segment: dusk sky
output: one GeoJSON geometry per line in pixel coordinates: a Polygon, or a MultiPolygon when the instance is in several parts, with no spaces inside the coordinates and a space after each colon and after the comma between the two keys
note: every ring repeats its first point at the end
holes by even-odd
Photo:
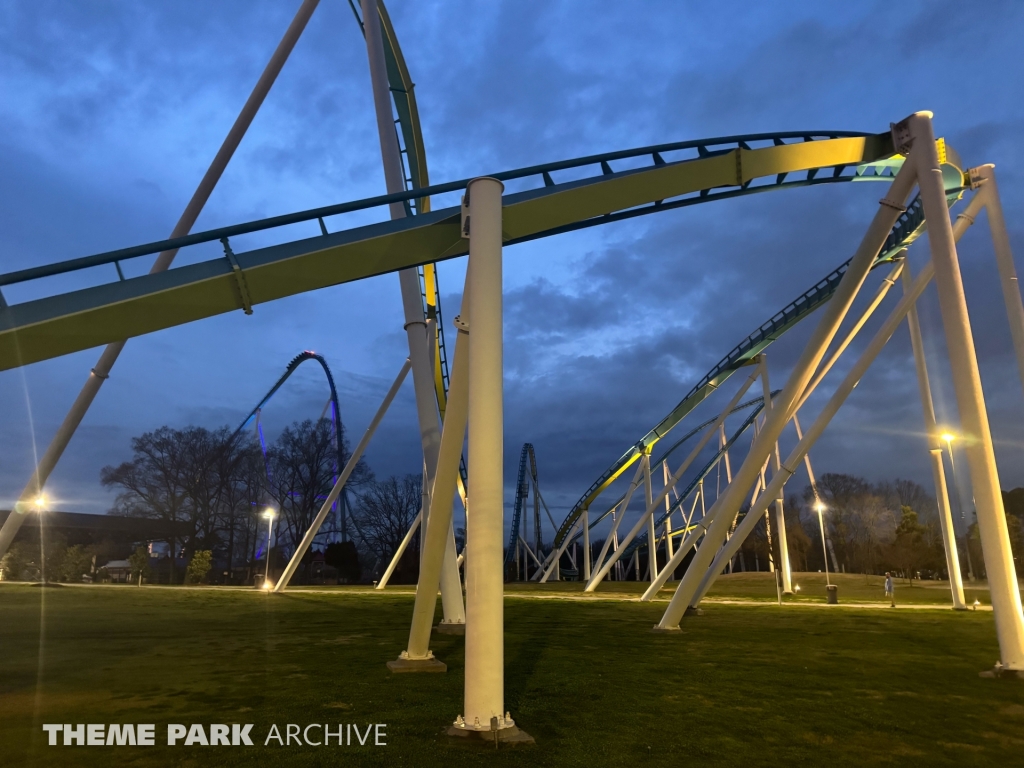
{"type": "MultiPolygon", "coordinates": [[[[1019,272],[1024,258],[1024,82],[1020,43],[1024,30],[1024,3],[962,3],[424,2],[393,0],[387,5],[415,83],[432,182],[436,183],[613,150],[738,133],[838,130],[880,132],[917,109],[934,111],[935,128],[970,166],[995,163],[1019,272]]],[[[509,247],[505,250],[506,502],[511,502],[520,447],[528,440],[536,446],[542,490],[559,517],[603,470],[665,415],[725,353],[778,310],[852,255],[886,188],[879,184],[836,184],[710,203],[509,247]]],[[[298,0],[146,3],[14,1],[0,7],[0,231],[3,273],[167,237],[293,15],[298,0]]],[[[338,383],[343,418],[354,443],[407,355],[397,275],[384,276],[301,295],[131,340],[48,485],[63,510],[103,513],[114,499],[98,482],[101,468],[130,458],[130,437],[163,425],[236,426],[300,350],[323,353],[338,383]]],[[[346,0],[323,0],[195,227],[196,231],[385,193],[364,41],[346,0]]],[[[909,337],[903,325],[811,454],[818,470],[931,483],[909,337]]],[[[1024,485],[1024,401],[984,216],[960,243],[960,257],[1004,489],[1024,485]]],[[[99,355],[95,349],[0,373],[0,509],[11,506],[99,355]]],[[[378,477],[419,472],[421,461],[411,385],[407,383],[366,455],[378,477]]],[[[275,398],[263,416],[271,436],[296,419],[317,418],[328,394],[320,368],[307,364],[275,398]]],[[[940,422],[958,424],[934,285],[919,303],[940,422]]],[[[768,349],[773,387],[782,386],[818,314],[768,349]]],[[[458,314],[465,259],[439,266],[446,322],[458,314]]],[[[893,304],[898,288],[821,389],[827,397],[893,304]]],[[[39,294],[26,285],[3,292],[11,304],[39,294]]],[[[926,237],[910,250],[916,274],[927,255],[926,237]]],[[[873,294],[883,275],[873,273],[853,313],[873,294]]],[[[809,424],[825,400],[815,396],[800,415],[809,424]]],[[[692,421],[714,415],[725,399],[707,402],[692,421]]],[[[789,490],[800,492],[807,479],[797,474],[789,490]]],[[[787,429],[783,452],[796,441],[787,429]]]]}

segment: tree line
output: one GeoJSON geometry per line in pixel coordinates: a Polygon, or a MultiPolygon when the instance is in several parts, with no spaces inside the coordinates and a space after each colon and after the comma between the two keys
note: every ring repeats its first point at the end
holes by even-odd
{"type": "MultiPolygon", "coordinates": [[[[263,574],[269,557],[271,571],[281,571],[319,512],[351,453],[344,427],[336,434],[332,419],[295,421],[264,447],[250,432],[190,426],[178,429],[166,425],[131,439],[131,459],[100,470],[100,483],[117,493],[109,514],[148,518],[166,523],[166,551],[160,560],[164,580],[179,583],[195,554],[209,552],[212,556],[211,581],[248,584],[263,574]],[[266,553],[268,522],[263,515],[268,509],[274,512],[272,549],[266,553]]],[[[304,560],[296,581],[307,579],[314,549],[346,581],[370,581],[387,565],[418,512],[422,496],[420,475],[378,479],[362,457],[348,480],[343,497],[331,511],[304,560]],[[341,542],[343,524],[347,541],[341,542]]],[[[6,578],[16,578],[27,569],[45,580],[77,581],[106,561],[117,548],[109,546],[68,547],[60,537],[46,536],[43,543],[49,557],[40,558],[39,543],[16,545],[7,559],[6,578]]],[[[416,540],[394,576],[396,582],[416,580],[419,546],[416,540]]]]}
{"type": "MultiPolygon", "coordinates": [[[[936,578],[949,578],[936,500],[919,483],[901,479],[872,483],[861,477],[840,473],[824,473],[815,485],[809,485],[799,494],[788,497],[784,504],[789,556],[793,570],[822,571],[826,567],[816,506],[821,503],[828,550],[828,569],[844,572],[875,574],[893,571],[910,578],[920,575],[936,578]]],[[[985,578],[984,563],[974,509],[963,509],[963,518],[953,499],[954,527],[963,576],[968,576],[968,554],[976,577],[985,578]]],[[[1018,574],[1024,574],[1024,487],[1003,493],[1012,550],[1018,574]]],[[[762,520],[737,556],[744,562],[733,567],[767,570],[769,526],[762,520]]],[[[772,563],[779,563],[778,536],[772,538],[772,563]]]]}

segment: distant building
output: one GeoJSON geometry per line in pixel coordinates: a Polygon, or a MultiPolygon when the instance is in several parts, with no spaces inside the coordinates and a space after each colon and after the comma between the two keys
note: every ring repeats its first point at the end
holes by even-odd
{"type": "Polygon", "coordinates": [[[103,567],[106,571],[109,578],[112,583],[127,583],[131,577],[131,567],[128,560],[111,560],[103,567]]]}

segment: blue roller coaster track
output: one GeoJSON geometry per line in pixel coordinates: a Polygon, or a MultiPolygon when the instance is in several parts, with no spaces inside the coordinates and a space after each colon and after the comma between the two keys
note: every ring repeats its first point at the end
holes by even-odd
{"type": "MultiPolygon", "coordinates": [[[[344,436],[339,403],[335,382],[331,371],[325,359],[320,355],[311,351],[303,351],[289,362],[285,371],[244,419],[231,436],[233,438],[243,431],[258,415],[273,396],[298,368],[303,363],[310,360],[318,362],[324,372],[329,386],[336,454],[335,468],[334,472],[336,477],[342,470],[346,460],[344,446],[344,436]]],[[[341,541],[346,541],[348,537],[347,527],[349,507],[347,489],[343,489],[342,494],[337,503],[341,509],[340,531],[341,541]]],[[[266,448],[261,429],[259,436],[265,462],[266,460],[266,448]]],[[[357,524],[353,522],[361,536],[357,524]]]]}

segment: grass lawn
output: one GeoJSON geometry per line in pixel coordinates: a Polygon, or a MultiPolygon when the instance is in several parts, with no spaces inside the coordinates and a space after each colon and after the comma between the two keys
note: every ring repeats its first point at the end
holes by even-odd
{"type": "MultiPolygon", "coordinates": [[[[774,575],[766,572],[747,572],[720,576],[706,597],[709,602],[747,600],[775,603],[778,597],[774,575]]],[[[830,574],[830,583],[837,585],[840,603],[858,605],[889,605],[884,595],[884,576],[853,574],[830,574]]],[[[951,606],[951,592],[947,581],[908,581],[896,578],[895,583],[897,603],[903,605],[909,604],[951,606]]],[[[826,594],[826,581],[823,573],[793,573],[793,583],[801,588],[796,594],[782,597],[784,603],[824,603],[826,594]]],[[[530,583],[508,583],[506,589],[507,594],[552,595],[564,594],[583,597],[583,585],[578,582],[550,582],[546,584],[530,583]]],[[[637,598],[645,592],[649,583],[632,581],[617,582],[604,580],[595,593],[596,597],[611,596],[637,598]]],[[[977,599],[981,606],[990,606],[988,586],[984,581],[966,582],[964,589],[966,602],[970,605],[977,599]]],[[[669,600],[679,582],[673,580],[659,592],[658,599],[669,600]]]]}
{"type": "MultiPolygon", "coordinates": [[[[628,601],[541,600],[512,594],[506,599],[506,707],[538,744],[518,748],[471,746],[442,734],[463,704],[463,638],[436,634],[432,648],[450,666],[446,675],[391,675],[383,665],[404,647],[413,598],[406,589],[383,593],[349,589],[296,590],[277,596],[242,590],[112,586],[45,588],[0,583],[0,765],[192,766],[349,765],[459,766],[483,763],[530,766],[737,765],[1021,765],[1024,752],[1024,681],[979,678],[998,656],[991,611],[957,613],[941,607],[949,593],[915,586],[921,598],[934,591],[936,610],[849,610],[773,606],[774,586],[755,574],[740,574],[716,587],[719,596],[766,600],[763,606],[708,602],[705,616],[685,619],[681,636],[650,634],[665,605],[628,601]],[[387,748],[261,745],[271,725],[325,723],[387,723],[387,748]],[[40,725],[50,723],[156,723],[157,747],[48,747],[40,725]],[[166,723],[253,723],[254,748],[165,746],[166,723]]],[[[857,576],[841,577],[840,600],[855,593],[857,576]]],[[[579,585],[547,585],[532,591],[579,593],[579,585]]],[[[600,591],[609,596],[637,585],[610,583],[600,591]]],[[[867,583],[860,588],[878,602],[880,590],[867,583]]],[[[898,600],[913,590],[898,584],[898,600]]]]}

